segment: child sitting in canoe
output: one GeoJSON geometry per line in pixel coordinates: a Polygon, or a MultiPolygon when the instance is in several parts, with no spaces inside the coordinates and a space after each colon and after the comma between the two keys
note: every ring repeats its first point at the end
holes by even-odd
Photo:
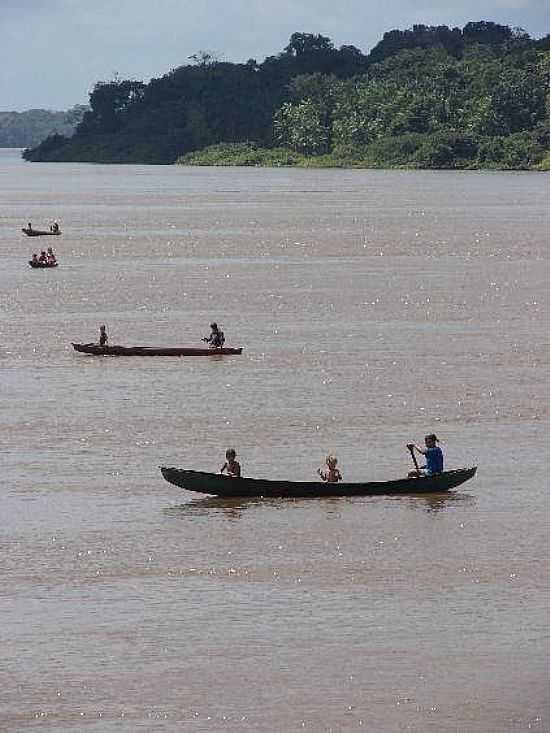
{"type": "Polygon", "coordinates": [[[441,448],[436,444],[439,442],[436,434],[429,434],[424,437],[425,447],[421,447],[411,443],[406,445],[414,459],[414,451],[416,451],[425,457],[426,461],[426,465],[414,470],[410,471],[408,477],[432,476],[444,472],[444,458],[441,448]]]}
{"type": "Polygon", "coordinates": [[[332,455],[328,455],[326,458],[326,466],[322,469],[318,469],[318,473],[322,480],[331,483],[335,483],[342,480],[341,474],[337,467],[338,460],[336,456],[332,455]]]}
{"type": "Polygon", "coordinates": [[[221,474],[227,473],[228,476],[233,477],[241,477],[241,468],[239,463],[236,459],[236,451],[231,448],[226,451],[226,460],[220,471],[221,474]]]}

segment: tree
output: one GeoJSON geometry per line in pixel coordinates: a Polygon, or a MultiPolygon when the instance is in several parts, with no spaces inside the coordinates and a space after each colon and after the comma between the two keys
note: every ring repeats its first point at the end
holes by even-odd
{"type": "Polygon", "coordinates": [[[143,97],[145,86],[144,82],[128,80],[108,82],[97,82],[90,96],[90,103],[91,111],[85,115],[82,124],[88,127],[94,127],[103,132],[113,132],[120,128],[122,115],[134,104],[140,101],[143,97]]]}
{"type": "Polygon", "coordinates": [[[69,125],[75,126],[80,123],[84,115],[90,108],[86,105],[76,104],[65,113],[65,123],[69,125]]]}
{"type": "Polygon", "coordinates": [[[334,50],[334,46],[330,38],[320,35],[296,32],[290,36],[289,44],[285,47],[284,51],[287,55],[296,56],[302,56],[307,54],[324,53],[334,50]]]}
{"type": "Polygon", "coordinates": [[[514,35],[512,29],[508,26],[500,25],[493,22],[486,21],[470,22],[465,25],[462,32],[465,43],[479,43],[493,45],[501,44],[512,39],[514,35]]]}
{"type": "Polygon", "coordinates": [[[218,56],[214,53],[203,50],[199,50],[198,52],[188,57],[189,59],[193,61],[195,65],[204,68],[211,66],[219,62],[218,56]]]}
{"type": "Polygon", "coordinates": [[[490,134],[509,134],[531,129],[546,116],[546,97],[540,81],[533,72],[524,73],[520,70],[514,69],[508,69],[502,73],[500,81],[491,93],[491,105],[494,117],[494,127],[486,131],[490,134]]]}
{"type": "Polygon", "coordinates": [[[319,110],[312,100],[307,99],[297,104],[285,103],[276,113],[274,119],[274,137],[276,142],[297,152],[307,155],[324,153],[327,149],[328,131],[322,122],[319,110]]]}

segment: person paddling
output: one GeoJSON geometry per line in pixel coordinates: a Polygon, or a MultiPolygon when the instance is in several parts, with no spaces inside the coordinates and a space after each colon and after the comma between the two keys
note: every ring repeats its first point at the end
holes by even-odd
{"type": "Polygon", "coordinates": [[[211,348],[222,348],[225,342],[224,332],[220,330],[216,322],[212,322],[210,325],[211,331],[210,335],[208,337],[204,337],[202,340],[209,344],[211,348]]]}
{"type": "Polygon", "coordinates": [[[106,326],[104,325],[100,325],[99,341],[99,345],[103,347],[107,346],[108,344],[108,336],[106,330],[106,326]]]}
{"type": "Polygon", "coordinates": [[[432,476],[444,472],[444,458],[442,450],[437,444],[439,441],[436,435],[432,433],[425,436],[425,447],[421,447],[413,443],[406,444],[417,466],[414,454],[415,450],[426,458],[426,465],[415,469],[409,472],[408,477],[432,476]]]}
{"type": "Polygon", "coordinates": [[[221,474],[227,473],[228,476],[237,478],[241,478],[241,470],[240,463],[236,459],[236,451],[231,448],[226,451],[226,460],[220,471],[221,474]]]}

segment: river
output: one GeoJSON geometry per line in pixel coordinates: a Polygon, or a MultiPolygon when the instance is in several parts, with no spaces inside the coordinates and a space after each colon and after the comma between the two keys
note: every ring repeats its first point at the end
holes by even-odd
{"type": "Polygon", "coordinates": [[[286,733],[293,731],[455,731],[475,733],[550,729],[548,479],[550,270],[550,176],[531,173],[252,169],[22,163],[16,151],[0,151],[0,343],[2,467],[0,729],[4,731],[224,731],[286,733]],[[439,435],[448,468],[478,464],[477,477],[447,496],[321,500],[225,501],[188,493],[162,480],[159,464],[218,471],[227,447],[235,447],[247,476],[313,479],[327,452],[335,452],[346,481],[399,478],[412,466],[404,444],[434,430],[439,435]],[[96,340],[100,323],[106,323],[111,342],[127,345],[199,345],[213,319],[223,326],[228,345],[245,347],[242,356],[217,359],[89,357],[72,351],[71,342],[96,340]],[[26,264],[35,249],[53,243],[60,265],[56,270],[31,270],[26,264]],[[56,218],[62,237],[26,239],[21,226],[47,227],[56,218]]]}

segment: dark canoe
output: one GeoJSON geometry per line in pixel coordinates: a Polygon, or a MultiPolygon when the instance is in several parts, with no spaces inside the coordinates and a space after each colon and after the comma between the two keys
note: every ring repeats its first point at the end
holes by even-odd
{"type": "Polygon", "coordinates": [[[238,355],[242,353],[242,348],[202,348],[180,347],[126,347],[117,345],[105,346],[101,346],[97,344],[84,344],[72,343],[73,347],[76,351],[92,355],[131,356],[203,356],[226,355],[238,355]]]}
{"type": "Polygon", "coordinates": [[[43,230],[24,228],[22,228],[22,232],[23,232],[28,236],[47,236],[49,235],[54,236],[61,235],[62,232],[59,230],[55,231],[43,230]]]}
{"type": "Polygon", "coordinates": [[[35,262],[34,263],[31,259],[28,264],[33,268],[37,269],[38,267],[39,269],[57,267],[58,263],[57,262],[53,263],[35,262]]]}
{"type": "Polygon", "coordinates": [[[235,478],[222,475],[168,467],[161,467],[162,476],[169,482],[187,490],[224,497],[281,497],[296,498],[334,496],[386,495],[438,493],[449,491],[472,478],[476,472],[477,467],[459,469],[442,473],[431,477],[405,478],[383,482],[349,483],[342,482],[329,484],[318,481],[297,482],[268,480],[247,478],[235,478]]]}

